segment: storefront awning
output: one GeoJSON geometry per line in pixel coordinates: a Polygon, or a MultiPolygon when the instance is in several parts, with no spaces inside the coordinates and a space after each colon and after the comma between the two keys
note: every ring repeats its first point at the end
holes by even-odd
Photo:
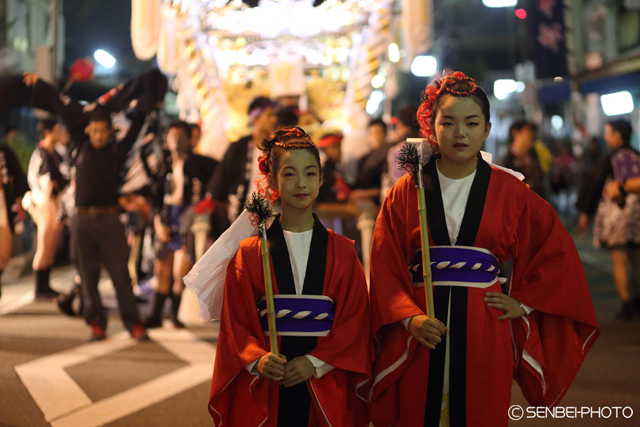
{"type": "Polygon", "coordinates": [[[596,92],[597,93],[604,94],[613,93],[625,90],[633,90],[640,87],[640,72],[636,72],[632,73],[605,77],[581,81],[579,84],[579,91],[584,94],[596,92]]]}

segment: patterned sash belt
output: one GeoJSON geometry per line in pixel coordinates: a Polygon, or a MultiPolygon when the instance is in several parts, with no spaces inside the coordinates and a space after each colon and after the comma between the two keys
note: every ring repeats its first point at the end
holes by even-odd
{"type": "MultiPolygon", "coordinates": [[[[332,326],[335,314],[334,300],[326,296],[302,295],[274,295],[274,302],[276,317],[276,323],[277,335],[284,336],[310,336],[323,337],[328,335],[332,326]]],[[[266,304],[266,299],[263,295],[258,302],[257,306],[264,334],[268,336],[268,322],[266,304]]]]}
{"type": "MultiPolygon", "coordinates": [[[[432,280],[434,286],[460,286],[482,288],[486,288],[495,283],[500,272],[498,260],[490,251],[480,248],[464,246],[434,246],[430,248],[432,280]]],[[[412,277],[412,285],[415,289],[424,286],[422,259],[422,251],[418,250],[414,255],[413,264],[409,266],[412,277]]]]}

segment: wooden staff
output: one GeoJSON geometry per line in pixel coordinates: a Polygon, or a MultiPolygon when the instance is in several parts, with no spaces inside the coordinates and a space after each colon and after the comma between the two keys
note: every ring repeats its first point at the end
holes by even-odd
{"type": "Polygon", "coordinates": [[[278,346],[276,324],[276,317],[274,303],[272,278],[271,273],[269,248],[266,230],[267,228],[266,223],[272,212],[267,201],[254,192],[246,204],[246,209],[250,212],[254,214],[254,219],[257,223],[258,228],[261,240],[261,258],[264,278],[268,325],[269,329],[269,339],[271,352],[278,355],[278,346]]]}
{"type": "Polygon", "coordinates": [[[429,236],[425,193],[422,170],[422,143],[425,139],[415,138],[409,138],[400,151],[397,158],[398,162],[398,169],[407,171],[412,174],[417,191],[418,201],[418,210],[420,221],[421,242],[423,270],[423,277],[425,285],[425,292],[427,316],[431,318],[435,318],[435,314],[433,300],[433,292],[432,277],[429,246],[429,236]],[[419,148],[415,147],[417,142],[419,148]]]}

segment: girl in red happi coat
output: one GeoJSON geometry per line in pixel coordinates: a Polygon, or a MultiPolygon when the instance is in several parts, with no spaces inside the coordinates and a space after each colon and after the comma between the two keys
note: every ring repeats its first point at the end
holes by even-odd
{"type": "Polygon", "coordinates": [[[479,152],[491,129],[488,99],[483,90],[461,72],[446,72],[431,82],[425,91],[417,117],[434,153],[423,167],[435,312],[431,318],[426,316],[417,195],[413,178],[408,173],[394,185],[378,217],[372,246],[371,295],[373,330],[379,349],[373,372],[373,386],[369,388],[370,414],[376,426],[428,427],[449,426],[507,426],[513,378],[517,380],[527,400],[534,406],[555,406],[565,394],[598,334],[597,323],[582,266],[573,242],[551,206],[509,171],[486,162],[479,152]],[[509,294],[502,293],[499,264],[512,259],[514,264],[509,294]]]}
{"type": "MultiPolygon", "coordinates": [[[[218,344],[209,407],[216,426],[368,426],[364,397],[356,397],[356,386],[369,378],[369,340],[370,322],[367,287],[363,271],[355,252],[353,242],[326,229],[311,211],[323,181],[317,147],[301,128],[289,128],[274,132],[263,144],[264,154],[260,160],[260,170],[264,175],[261,192],[271,200],[280,199],[282,213],[276,217],[267,232],[271,261],[279,354],[271,352],[268,338],[264,280],[261,262],[260,238],[256,236],[243,240],[227,267],[218,344]]],[[[198,289],[197,281],[203,280],[200,274],[190,274],[185,280],[190,288],[197,289],[201,301],[206,300],[207,290],[198,289]]],[[[215,244],[193,269],[198,272],[204,271],[208,262],[215,259],[217,248],[215,244]]],[[[248,219],[246,210],[227,233],[232,233],[248,219]]],[[[204,317],[218,317],[215,309],[206,313],[204,317]]]]}

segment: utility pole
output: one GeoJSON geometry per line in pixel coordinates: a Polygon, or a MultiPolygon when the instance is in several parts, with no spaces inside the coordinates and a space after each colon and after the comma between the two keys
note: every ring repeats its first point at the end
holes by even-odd
{"type": "Polygon", "coordinates": [[[7,36],[6,11],[6,0],[0,0],[0,48],[6,47],[7,36]]]}
{"type": "Polygon", "coordinates": [[[57,52],[58,54],[58,0],[51,0],[51,19],[50,23],[51,37],[51,54],[50,58],[51,62],[52,77],[55,83],[57,83],[58,75],[57,52]]]}

